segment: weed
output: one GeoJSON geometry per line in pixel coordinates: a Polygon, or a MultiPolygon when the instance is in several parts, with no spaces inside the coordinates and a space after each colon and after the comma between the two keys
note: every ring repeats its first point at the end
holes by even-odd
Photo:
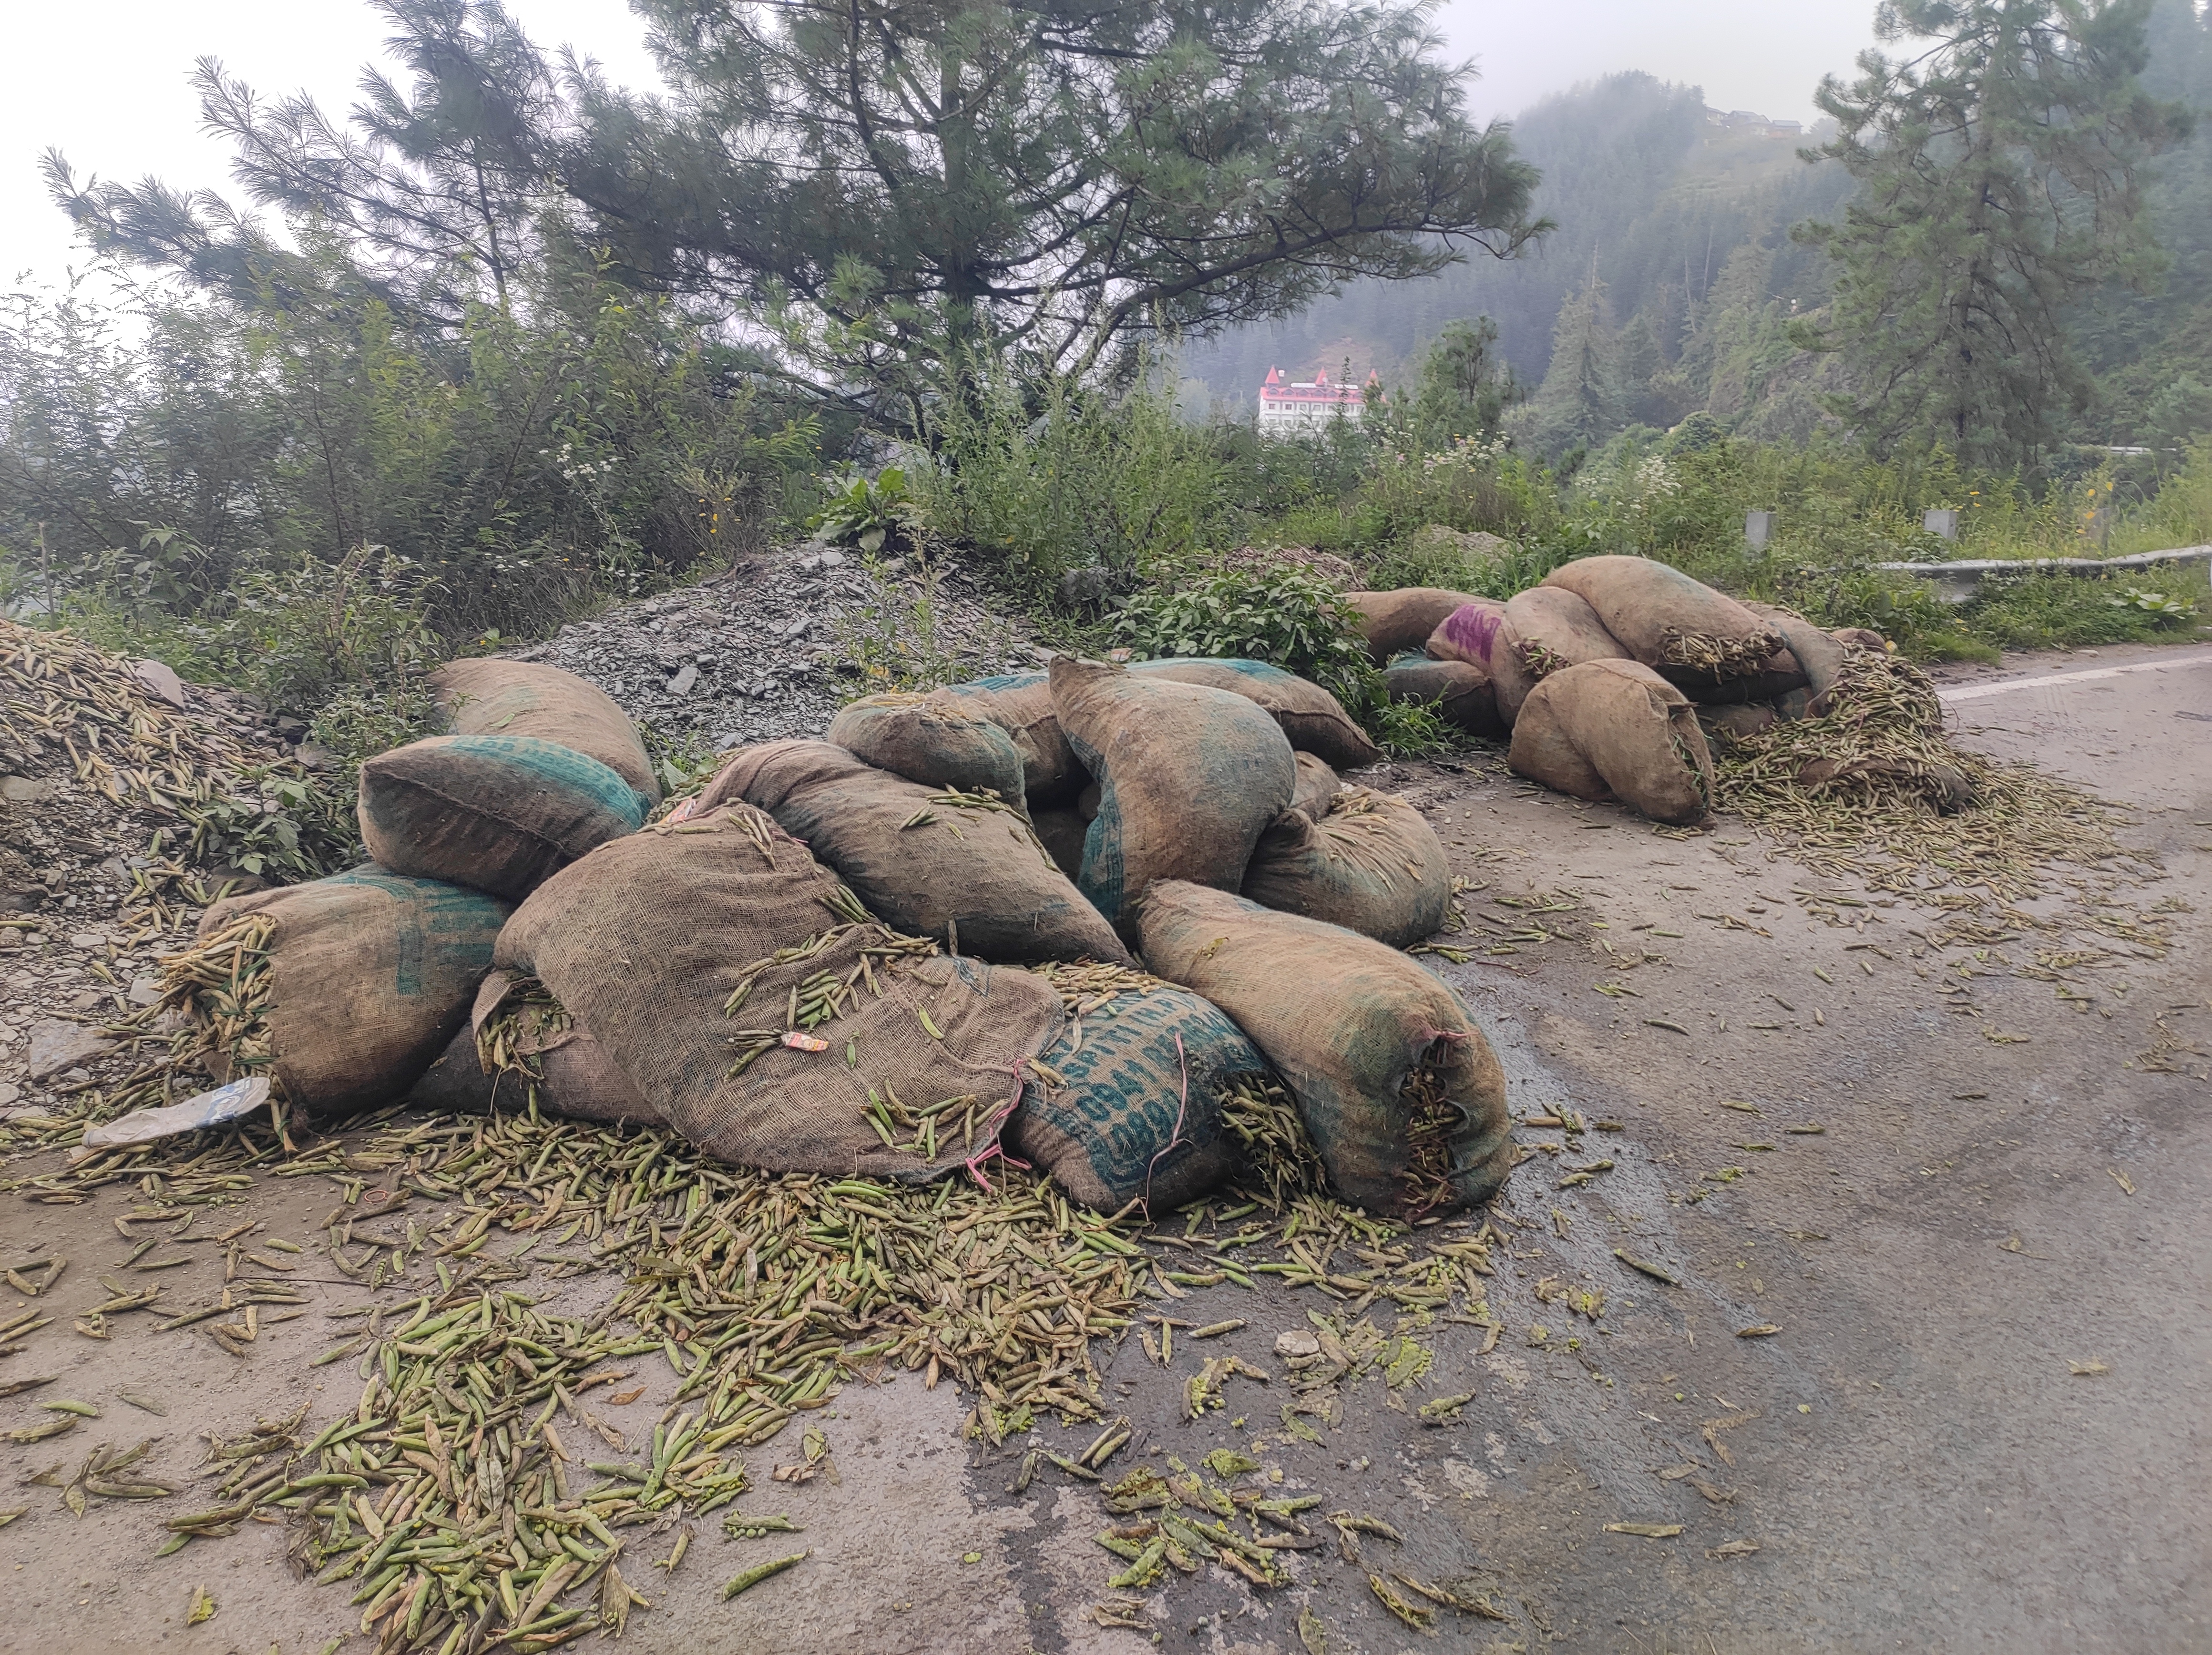
{"type": "Polygon", "coordinates": [[[1438,757],[1458,750],[1464,745],[1457,730],[1443,718],[1435,704],[1410,701],[1391,701],[1378,693],[1369,697],[1366,723],[1370,736],[1390,756],[1411,759],[1438,757]]]}
{"type": "Polygon", "coordinates": [[[2180,631],[2197,611],[2191,593],[2202,597],[2204,589],[2201,574],[2188,588],[2172,581],[2147,604],[2136,595],[2141,588],[2124,587],[2112,580],[2049,574],[2007,579],[1984,579],[1982,589],[1966,608],[1965,620],[1976,635],[2003,647],[2030,648],[2148,641],[2180,631]]]}
{"type": "Polygon", "coordinates": [[[966,670],[957,658],[945,647],[939,629],[941,573],[938,561],[919,549],[905,563],[864,558],[863,569],[873,590],[871,600],[846,613],[834,627],[848,668],[860,676],[868,693],[933,688],[957,680],[966,670]]]}
{"type": "Polygon", "coordinates": [[[921,514],[908,488],[906,470],[897,466],[886,466],[873,481],[855,476],[841,488],[832,488],[823,508],[806,519],[807,527],[832,545],[854,547],[872,557],[900,540],[909,538],[921,514]]]}

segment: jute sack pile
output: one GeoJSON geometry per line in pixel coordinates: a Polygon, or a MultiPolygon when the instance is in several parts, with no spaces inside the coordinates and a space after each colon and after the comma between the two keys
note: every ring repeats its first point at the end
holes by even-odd
{"type": "Polygon", "coordinates": [[[1432,706],[1443,720],[1470,734],[1488,737],[1503,736],[1507,728],[1498,712],[1494,694],[1486,670],[1462,661],[1409,657],[1398,659],[1382,670],[1384,693],[1391,702],[1411,702],[1432,706]]]}
{"type": "Polygon", "coordinates": [[[1051,663],[1050,679],[1060,724],[1081,762],[1102,786],[1098,812],[1087,831],[1080,886],[1083,894],[1128,938],[1135,924],[1125,910],[1154,879],[1185,879],[1232,890],[1239,885],[1261,832],[1291,804],[1297,770],[1291,745],[1270,713],[1241,695],[1201,686],[1143,677],[1114,665],[1061,657],[1051,663]]]}
{"type": "Polygon", "coordinates": [[[848,704],[835,716],[823,737],[880,769],[934,788],[973,792],[989,790],[1018,809],[1025,803],[1025,766],[1011,735],[957,696],[937,690],[927,694],[888,694],[868,696],[848,704]]]}
{"type": "Polygon", "coordinates": [[[205,1055],[218,1082],[266,1072],[287,1104],[312,1116],[337,1116],[404,1097],[465,1022],[477,987],[491,964],[495,940],[510,914],[508,905],[478,891],[365,870],[221,900],[204,911],[198,935],[200,951],[241,934],[263,936],[233,982],[252,981],[250,1008],[221,988],[185,1000],[179,993],[179,958],[167,966],[172,997],[204,1021],[251,1028],[241,1040],[213,1046],[205,1055]]]}
{"type": "Polygon", "coordinates": [[[496,964],[541,980],[554,999],[589,1028],[650,1106],[691,1142],[718,1159],[765,1169],[927,1181],[995,1155],[1004,1119],[1019,1100],[1030,1064],[1062,1028],[1060,998],[1041,978],[966,958],[953,959],[869,918],[842,884],[764,812],[739,803],[612,841],[555,876],[518,909],[498,940],[496,964]]]}
{"type": "Polygon", "coordinates": [[[1443,924],[1452,892],[1448,858],[1440,840],[1419,811],[1396,797],[1365,789],[1351,789],[1335,795],[1318,817],[1293,808],[1263,833],[1243,879],[1243,895],[1266,906],[1340,925],[1396,949],[1434,934],[1443,924]]]}
{"type": "Polygon", "coordinates": [[[876,769],[842,748],[823,741],[787,740],[747,749],[734,756],[700,797],[702,812],[738,799],[766,811],[849,883],[870,912],[896,931],[942,939],[956,951],[1006,964],[1078,958],[1125,961],[1128,955],[1109,924],[1059,870],[1023,814],[981,797],[937,791],[876,769]]]}
{"type": "Polygon", "coordinates": [[[1630,657],[1656,670],[1680,669],[1712,682],[1755,671],[1784,646],[1780,632],[1734,600],[1667,565],[1639,556],[1595,556],[1570,561],[1546,577],[1543,585],[1571,591],[1589,603],[1604,627],[1630,657]]]}
{"type": "Polygon", "coordinates": [[[1162,984],[1096,995],[1076,1005],[1067,1028],[1039,1060],[1040,1088],[1031,1089],[1011,1120],[1006,1138],[1010,1153],[1042,1167],[1069,1194],[1100,1211],[1115,1212],[1135,1200],[1149,1213],[1164,1213],[1208,1191],[1229,1175],[1243,1160],[1242,1144],[1224,1129],[1223,1096],[1237,1081],[1267,1079],[1266,1059],[1227,1016],[1195,994],[1162,984]]]}
{"type": "Polygon", "coordinates": [[[1218,1005],[1255,1043],[1289,1089],[1338,1194],[1373,1211],[1408,1217],[1442,1212],[1486,1198],[1502,1184],[1512,1156],[1503,1071],[1472,1017],[1448,986],[1406,955],[1337,926],[1267,909],[1224,892],[1173,880],[1149,886],[1141,906],[1142,954],[1152,971],[1218,1005]]]}
{"type": "Polygon", "coordinates": [[[647,809],[659,803],[660,788],[635,725],[613,700],[587,681],[562,670],[538,664],[487,658],[452,661],[437,670],[428,681],[450,734],[527,737],[556,742],[599,761],[616,772],[641,797],[647,809]]]}
{"type": "Polygon", "coordinates": [[[1417,587],[1376,592],[1356,591],[1344,593],[1345,602],[1358,612],[1362,618],[1358,628],[1367,645],[1372,663],[1381,668],[1405,651],[1420,651],[1443,620],[1455,609],[1478,600],[1469,594],[1434,588],[1417,587]]]}
{"type": "Polygon", "coordinates": [[[1200,684],[1244,696],[1273,713],[1294,750],[1314,754],[1334,767],[1359,768],[1379,762],[1383,754],[1332,694],[1314,682],[1270,664],[1240,658],[1170,658],[1133,664],[1129,670],[1137,676],[1200,684]]]}
{"type": "Polygon", "coordinates": [[[1597,661],[1565,669],[1544,679],[1531,693],[1514,728],[1508,763],[1515,772],[1576,797],[1595,800],[1616,797],[1655,820],[1679,825],[1696,824],[1710,814],[1714,786],[1711,756],[1695,709],[1680,691],[1649,668],[1631,661],[1597,661]]]}
{"type": "Polygon", "coordinates": [[[1048,673],[1041,670],[988,677],[936,691],[963,708],[975,712],[1006,733],[1021,757],[1024,769],[1024,798],[1030,810],[1057,807],[1068,802],[1090,780],[1060,730],[1048,673]]]}
{"type": "Polygon", "coordinates": [[[364,845],[374,863],[399,875],[468,886],[517,902],[552,874],[610,839],[636,830],[644,821],[643,803],[629,784],[609,767],[565,745],[540,738],[505,735],[433,737],[386,752],[362,766],[356,813],[364,845]]]}

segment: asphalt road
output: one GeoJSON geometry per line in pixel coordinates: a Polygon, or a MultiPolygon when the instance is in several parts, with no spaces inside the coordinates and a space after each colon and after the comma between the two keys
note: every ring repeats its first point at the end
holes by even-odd
{"type": "MultiPolygon", "coordinates": [[[[788,1491],[810,1561],[727,1605],[716,1594],[743,1545],[705,1531],[682,1572],[625,1565],[651,1599],[623,1641],[635,1651],[1297,1653],[1303,1609],[1330,1651],[2165,1651],[2211,1648],[2212,1231],[2212,650],[2082,652],[1942,675],[1966,743],[2041,764],[2134,809],[2124,838],[2157,854],[2164,872],[2096,882],[2020,906],[2030,917],[2104,923],[2097,960],[2014,921],[1962,938],[1944,910],[1812,874],[1736,825],[1692,839],[1528,788],[1492,766],[1403,767],[1382,782],[1420,800],[1477,889],[1469,906],[1547,934],[1443,967],[1493,1034],[1523,1120],[1581,1118],[1587,1131],[1524,1125],[1528,1153],[1498,1207],[1490,1302],[1503,1333],[1455,1323],[1411,1327],[1434,1365],[1402,1395],[1370,1376],[1327,1419],[1285,1420],[1283,1385],[1234,1381],[1224,1412],[1187,1423],[1178,1403],[1198,1352],[1156,1367],[1133,1341],[1098,1357],[1151,1464],[1244,1448],[1285,1490],[1388,1522],[1401,1537],[1293,1554],[1294,1585],[1260,1593],[1216,1564],[1142,1595],[1141,1632],[1097,1624],[1115,1560],[1091,1538],[1106,1523],[1094,1489],[1052,1470],[1011,1493],[1020,1451],[963,1443],[951,1387],[851,1385],[821,1416],[840,1474],[788,1491]],[[1422,1634],[1386,1615],[1366,1578],[1395,1570],[1484,1590],[1502,1621],[1454,1616],[1422,1634]],[[1473,1392],[1451,1423],[1419,1424],[1421,1400],[1473,1392]]],[[[155,1519],[123,1501],[71,1519],[47,1488],[21,1489],[27,1515],[0,1531],[1,1649],[317,1652],[355,1623],[342,1592],[294,1579],[273,1525],[151,1561],[155,1519]],[[204,1625],[183,1624],[194,1585],[221,1605],[204,1625]]],[[[311,1403],[311,1427],[358,1390],[347,1370],[309,1366],[328,1334],[313,1319],[274,1331],[245,1367],[185,1334],[42,1346],[58,1391],[107,1402],[118,1388],[158,1391],[170,1413],[111,1427],[159,1434],[152,1469],[189,1470],[198,1436],[311,1403]]],[[[1265,1287],[1200,1288],[1176,1313],[1249,1325],[1203,1349],[1272,1369],[1275,1337],[1336,1306],[1265,1287]]],[[[103,1260],[128,1194],[111,1191],[82,1206],[0,1211],[0,1238],[103,1260]]],[[[328,1188],[261,1179],[240,1211],[305,1240],[330,1200],[328,1188]]],[[[0,1495],[57,1456],[0,1447],[0,1495]]],[[[647,1434],[674,1383],[661,1373],[622,1422],[647,1434]]],[[[1064,1452],[1096,1430],[1045,1423],[1037,1437],[1064,1452]]]]}

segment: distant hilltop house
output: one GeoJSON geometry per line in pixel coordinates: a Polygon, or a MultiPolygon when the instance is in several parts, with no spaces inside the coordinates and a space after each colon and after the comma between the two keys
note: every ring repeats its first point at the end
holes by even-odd
{"type": "MultiPolygon", "coordinates": [[[[1259,393],[1259,430],[1264,434],[1323,430],[1330,420],[1340,415],[1352,424],[1359,423],[1364,410],[1364,389],[1333,382],[1325,370],[1317,372],[1313,381],[1286,381],[1279,367],[1271,367],[1259,393]]],[[[1378,385],[1378,377],[1370,372],[1367,385],[1378,385]]]]}
{"type": "Polygon", "coordinates": [[[1741,110],[1725,112],[1708,108],[1705,112],[1707,124],[1732,131],[1754,133],[1771,138],[1794,140],[1803,137],[1806,130],[1803,122],[1786,119],[1771,119],[1754,112],[1741,110]]]}

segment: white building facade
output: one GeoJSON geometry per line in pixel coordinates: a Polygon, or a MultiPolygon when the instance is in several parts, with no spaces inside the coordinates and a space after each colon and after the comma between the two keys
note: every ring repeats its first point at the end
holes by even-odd
{"type": "Polygon", "coordinates": [[[1322,432],[1338,415],[1357,425],[1364,413],[1364,396],[1362,388],[1332,382],[1325,370],[1318,372],[1311,382],[1286,381],[1279,369],[1272,367],[1259,392],[1258,428],[1262,435],[1287,435],[1322,432]]]}

